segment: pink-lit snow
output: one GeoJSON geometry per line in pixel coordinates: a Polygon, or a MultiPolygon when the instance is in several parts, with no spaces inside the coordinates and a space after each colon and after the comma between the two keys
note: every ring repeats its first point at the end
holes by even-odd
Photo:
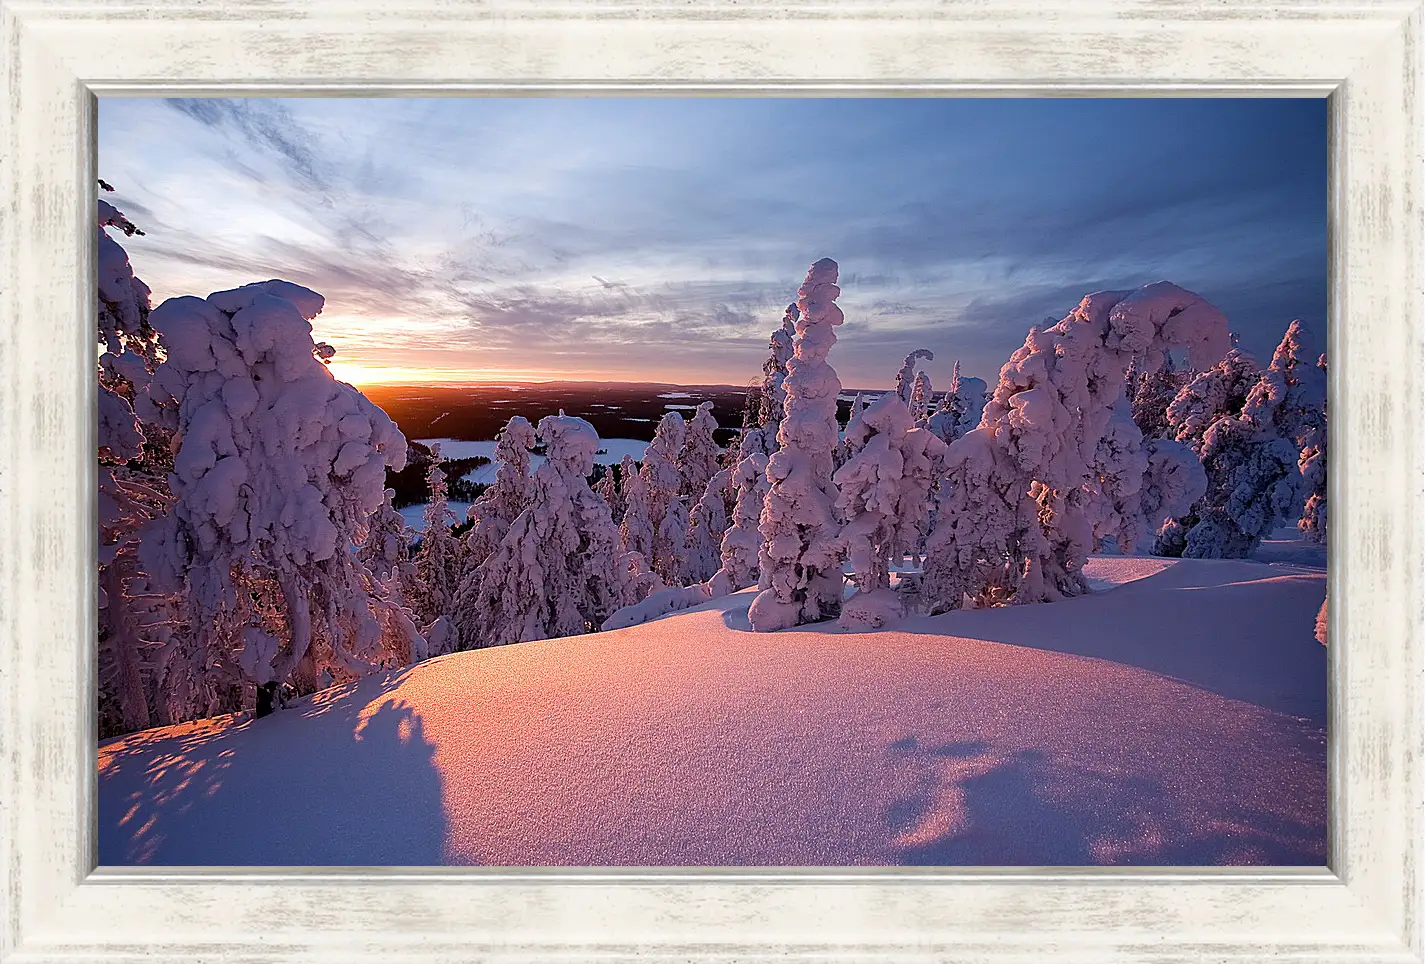
{"type": "Polygon", "coordinates": [[[1326,651],[1312,636],[1326,580],[1321,570],[1253,562],[1097,557],[1085,572],[1094,593],[1062,602],[914,617],[875,633],[850,633],[824,623],[771,634],[748,632],[749,590],[625,630],[461,653],[317,694],[262,721],[223,718],[137,733],[108,742],[99,749],[99,859],[101,864],[320,865],[845,865],[1324,864],[1326,829],[1326,651]]]}

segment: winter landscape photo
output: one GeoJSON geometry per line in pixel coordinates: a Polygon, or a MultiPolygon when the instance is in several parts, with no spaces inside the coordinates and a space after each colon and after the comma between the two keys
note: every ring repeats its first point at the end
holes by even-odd
{"type": "Polygon", "coordinates": [[[1327,863],[1327,117],[1325,99],[453,97],[422,99],[100,99],[97,196],[98,856],[102,866],[1321,866],[1327,863]]]}

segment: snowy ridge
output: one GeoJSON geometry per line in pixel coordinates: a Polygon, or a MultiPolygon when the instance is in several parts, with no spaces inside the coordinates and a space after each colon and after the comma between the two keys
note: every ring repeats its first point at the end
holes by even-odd
{"type": "Polygon", "coordinates": [[[1237,561],[1103,559],[1093,561],[1089,576],[1120,579],[1119,589],[1055,604],[957,612],[912,620],[893,631],[851,634],[826,623],[765,636],[746,631],[750,591],[727,596],[652,624],[575,639],[556,639],[442,657],[393,674],[319,692],[281,715],[251,723],[225,718],[133,734],[100,746],[99,859],[101,863],[207,864],[826,865],[1321,864],[1325,858],[1325,651],[1312,636],[1325,575],[1237,561]],[[1162,571],[1127,580],[1150,561],[1162,571]],[[364,792],[348,791],[359,773],[364,792]]]}

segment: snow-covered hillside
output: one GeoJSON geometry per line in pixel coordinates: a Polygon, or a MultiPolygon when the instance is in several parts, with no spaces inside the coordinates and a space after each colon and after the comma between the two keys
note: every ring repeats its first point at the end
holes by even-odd
{"type": "Polygon", "coordinates": [[[1326,838],[1325,651],[1312,637],[1326,576],[1318,569],[1244,561],[1097,557],[1084,572],[1095,593],[1057,603],[950,612],[859,635],[822,623],[768,635],[748,631],[749,590],[632,629],[459,653],[319,693],[257,722],[228,717],[136,733],[102,744],[99,753],[99,859],[101,864],[325,865],[837,865],[1323,864],[1326,838]]]}

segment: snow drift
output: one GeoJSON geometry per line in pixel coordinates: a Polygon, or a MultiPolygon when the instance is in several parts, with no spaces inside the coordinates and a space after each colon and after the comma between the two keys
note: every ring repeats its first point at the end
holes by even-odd
{"type": "Polygon", "coordinates": [[[750,590],[627,630],[462,653],[317,693],[278,715],[249,723],[223,718],[131,734],[99,749],[99,860],[100,864],[325,865],[838,865],[1325,864],[1325,649],[1312,637],[1325,573],[1245,561],[1094,558],[1084,572],[1095,593],[1052,604],[956,612],[906,621],[890,632],[848,633],[827,624],[755,635],[746,624],[750,590]]]}

